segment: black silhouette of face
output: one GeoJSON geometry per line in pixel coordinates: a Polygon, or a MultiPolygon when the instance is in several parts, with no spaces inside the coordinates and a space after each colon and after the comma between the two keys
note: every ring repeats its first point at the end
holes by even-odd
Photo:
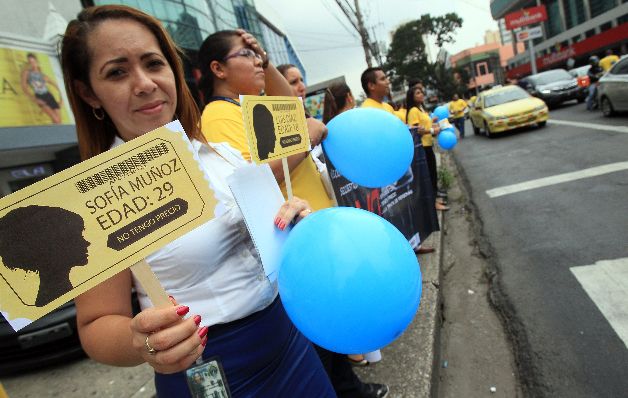
{"type": "Polygon", "coordinates": [[[8,268],[13,270],[18,269],[39,274],[40,282],[36,305],[41,306],[45,305],[73,288],[69,280],[69,274],[72,267],[87,264],[89,243],[83,238],[84,220],[77,214],[65,209],[54,207],[32,205],[12,210],[0,219],[0,256],[4,265],[8,268]]]}
{"type": "Polygon", "coordinates": [[[276,139],[273,116],[266,106],[258,104],[253,107],[253,120],[254,128],[256,133],[258,153],[261,160],[267,159],[269,154],[274,151],[276,139]]]}

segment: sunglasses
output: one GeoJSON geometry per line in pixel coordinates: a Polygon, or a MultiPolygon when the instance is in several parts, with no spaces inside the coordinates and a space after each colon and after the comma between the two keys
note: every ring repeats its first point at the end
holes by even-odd
{"type": "Polygon", "coordinates": [[[223,58],[223,62],[228,60],[229,59],[237,57],[245,57],[249,59],[253,59],[256,58],[260,60],[263,60],[262,56],[251,49],[249,48],[242,48],[236,52],[229,55],[223,58]]]}

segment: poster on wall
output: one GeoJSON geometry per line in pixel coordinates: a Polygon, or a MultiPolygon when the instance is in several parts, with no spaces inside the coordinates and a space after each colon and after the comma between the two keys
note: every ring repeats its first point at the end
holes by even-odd
{"type": "Polygon", "coordinates": [[[304,101],[305,108],[309,115],[317,119],[322,121],[323,116],[324,102],[325,90],[321,89],[307,95],[304,101]]]}
{"type": "Polygon", "coordinates": [[[70,111],[63,99],[63,79],[54,72],[51,59],[47,54],[39,52],[0,47],[0,127],[10,127],[35,126],[57,124],[73,124],[70,111]]]}

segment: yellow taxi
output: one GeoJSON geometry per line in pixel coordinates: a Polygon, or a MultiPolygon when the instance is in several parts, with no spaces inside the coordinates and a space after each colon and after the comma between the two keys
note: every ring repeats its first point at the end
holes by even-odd
{"type": "Polygon", "coordinates": [[[477,136],[483,129],[489,138],[494,134],[525,126],[536,125],[544,127],[549,117],[548,108],[544,101],[531,95],[518,86],[505,86],[491,89],[480,93],[473,105],[469,113],[474,132],[477,136]]]}

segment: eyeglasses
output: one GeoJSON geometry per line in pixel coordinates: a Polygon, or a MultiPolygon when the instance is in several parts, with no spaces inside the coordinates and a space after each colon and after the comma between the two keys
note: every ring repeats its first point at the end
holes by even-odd
{"type": "Polygon", "coordinates": [[[232,54],[228,55],[224,58],[223,57],[223,61],[227,61],[229,59],[241,56],[250,59],[258,58],[260,61],[263,61],[262,55],[259,54],[249,48],[243,48],[232,54]]]}

